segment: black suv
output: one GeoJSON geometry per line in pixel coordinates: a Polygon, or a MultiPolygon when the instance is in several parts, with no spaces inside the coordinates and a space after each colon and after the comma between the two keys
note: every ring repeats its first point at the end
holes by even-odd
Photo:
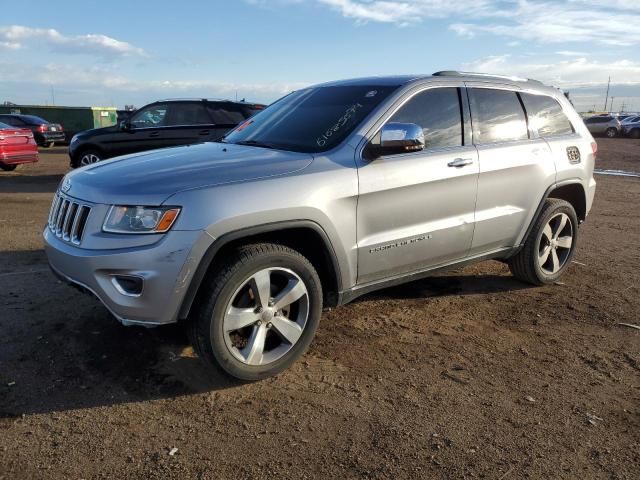
{"type": "Polygon", "coordinates": [[[264,109],[265,105],[242,102],[211,100],[181,100],[164,100],[152,103],[136,111],[126,120],[115,126],[90,130],[78,133],[71,140],[69,150],[72,168],[88,165],[104,159],[137,152],[174,146],[184,145],[216,140],[222,137],[231,129],[260,110],[264,109]]]}
{"type": "Polygon", "coordinates": [[[0,114],[0,123],[4,123],[17,128],[25,128],[31,130],[38,145],[44,147],[52,147],[56,143],[61,143],[65,141],[65,134],[63,128],[60,124],[51,123],[46,120],[34,115],[10,114],[0,114]]]}

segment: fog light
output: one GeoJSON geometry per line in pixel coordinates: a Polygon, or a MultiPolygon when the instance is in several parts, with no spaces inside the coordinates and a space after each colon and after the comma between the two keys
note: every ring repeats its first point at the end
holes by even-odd
{"type": "Polygon", "coordinates": [[[144,282],[143,278],[137,276],[129,275],[114,275],[112,278],[112,283],[118,292],[124,295],[129,296],[137,297],[141,295],[143,290],[144,282]]]}

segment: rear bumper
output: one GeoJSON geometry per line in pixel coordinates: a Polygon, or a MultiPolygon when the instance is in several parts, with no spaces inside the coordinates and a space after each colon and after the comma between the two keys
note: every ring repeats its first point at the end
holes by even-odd
{"type": "Polygon", "coordinates": [[[7,165],[13,165],[31,163],[37,163],[39,159],[38,152],[27,151],[25,152],[0,152],[0,163],[7,165]]]}
{"type": "Polygon", "coordinates": [[[50,266],[56,275],[65,281],[93,293],[120,322],[126,325],[139,325],[154,326],[176,322],[181,304],[194,271],[193,264],[197,255],[192,248],[205,233],[200,231],[172,231],[154,244],[142,247],[113,250],[90,250],[77,247],[61,240],[46,227],[43,233],[46,252],[50,266]],[[122,276],[142,279],[143,285],[141,293],[134,295],[123,292],[116,280],[122,276]]]}

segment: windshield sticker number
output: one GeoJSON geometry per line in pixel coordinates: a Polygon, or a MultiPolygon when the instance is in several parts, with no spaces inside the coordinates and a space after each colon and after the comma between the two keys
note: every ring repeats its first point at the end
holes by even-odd
{"type": "Polygon", "coordinates": [[[345,112],[338,120],[335,124],[325,131],[321,136],[317,138],[316,142],[319,147],[324,147],[329,139],[343,127],[355,114],[359,109],[363,107],[361,104],[357,103],[349,107],[345,112]]]}

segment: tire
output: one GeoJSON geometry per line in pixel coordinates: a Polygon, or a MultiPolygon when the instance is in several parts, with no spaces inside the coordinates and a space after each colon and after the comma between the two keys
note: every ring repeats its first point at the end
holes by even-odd
{"type": "Polygon", "coordinates": [[[93,164],[103,160],[104,158],[102,153],[96,150],[85,150],[80,153],[77,157],[75,164],[76,168],[85,166],[93,164]]]}
{"type": "Polygon", "coordinates": [[[617,128],[611,127],[606,130],[605,135],[609,138],[615,138],[618,134],[617,128]]]}
{"type": "Polygon", "coordinates": [[[631,131],[629,134],[630,137],[634,139],[636,139],[640,138],[640,129],[637,128],[632,130],[631,131]]]}
{"type": "Polygon", "coordinates": [[[0,163],[0,169],[2,169],[4,171],[13,171],[19,166],[16,164],[11,164],[7,165],[7,164],[0,163]]]}
{"type": "Polygon", "coordinates": [[[556,199],[547,199],[527,238],[523,247],[517,254],[508,260],[509,267],[513,275],[520,280],[535,285],[541,285],[553,283],[565,272],[573,257],[577,243],[578,233],[578,222],[576,213],[572,205],[564,200],[556,199]]]}
{"type": "Polygon", "coordinates": [[[246,245],[238,249],[206,279],[197,301],[194,317],[191,321],[191,337],[198,355],[208,364],[218,367],[228,375],[244,381],[257,381],[277,374],[288,368],[306,351],[314,336],[320,320],[322,305],[322,286],[316,270],[306,258],[296,251],[283,245],[265,243],[246,245]],[[269,286],[267,294],[260,295],[259,285],[269,286]],[[287,301],[298,298],[285,306],[287,301]]]}

